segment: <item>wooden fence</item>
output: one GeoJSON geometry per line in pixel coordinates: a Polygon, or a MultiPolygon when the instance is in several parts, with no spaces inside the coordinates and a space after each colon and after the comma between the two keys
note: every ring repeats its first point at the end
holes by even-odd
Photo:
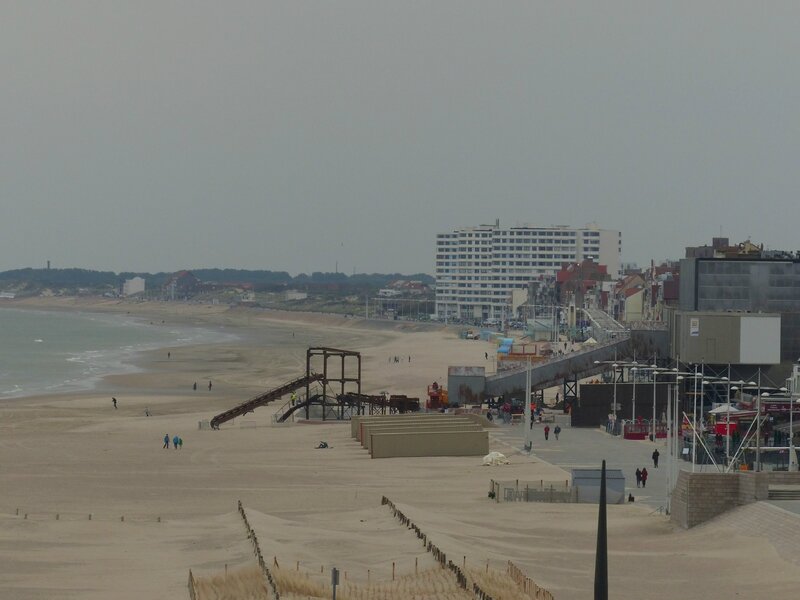
{"type": "Polygon", "coordinates": [[[259,565],[269,585],[275,600],[280,600],[280,596],[273,576],[263,557],[257,537],[255,532],[250,525],[241,501],[238,501],[238,510],[248,532],[248,537],[252,542],[254,551],[259,565]]]}

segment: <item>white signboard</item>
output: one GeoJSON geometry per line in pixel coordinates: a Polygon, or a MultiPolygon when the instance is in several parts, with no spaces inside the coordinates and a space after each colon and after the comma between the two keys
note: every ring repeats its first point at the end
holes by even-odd
{"type": "Polygon", "coordinates": [[[690,336],[694,337],[698,337],[700,334],[700,319],[695,317],[696,318],[690,318],[689,324],[690,336]]]}

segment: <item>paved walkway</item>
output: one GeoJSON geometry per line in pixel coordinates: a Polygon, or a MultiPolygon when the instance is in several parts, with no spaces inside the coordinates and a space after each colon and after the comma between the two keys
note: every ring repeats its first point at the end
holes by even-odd
{"type": "MultiPolygon", "coordinates": [[[[626,495],[632,492],[637,502],[644,502],[656,509],[665,505],[666,491],[666,470],[664,466],[667,456],[666,444],[662,439],[656,444],[649,442],[625,440],[619,437],[612,436],[599,429],[576,428],[562,427],[560,438],[557,442],[552,432],[552,423],[549,442],[544,440],[543,424],[535,424],[533,430],[533,454],[542,460],[570,471],[573,468],[600,468],[602,460],[606,459],[607,469],[621,469],[626,479],[626,495]],[[646,488],[637,490],[635,474],[636,469],[646,467],[649,475],[646,488]],[[659,469],[653,468],[651,454],[656,447],[660,453],[659,469]]],[[[501,426],[491,431],[493,435],[515,448],[522,448],[524,441],[524,426],[520,425],[501,426]]]]}

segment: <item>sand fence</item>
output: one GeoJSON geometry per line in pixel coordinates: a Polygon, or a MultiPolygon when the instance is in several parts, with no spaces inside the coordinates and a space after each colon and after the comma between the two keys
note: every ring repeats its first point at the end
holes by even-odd
{"type": "Polygon", "coordinates": [[[14,513],[17,517],[27,520],[48,521],[52,520],[75,521],[102,521],[107,522],[111,521],[145,523],[151,522],[158,523],[162,523],[162,517],[159,515],[150,515],[131,513],[123,514],[103,513],[81,512],[56,512],[34,511],[23,508],[17,507],[14,513]]]}
{"type": "MultiPolygon", "coordinates": [[[[553,600],[552,594],[539,586],[520,569],[509,560],[505,571],[490,568],[488,560],[485,565],[467,567],[467,557],[463,556],[459,564],[450,559],[417,525],[384,496],[381,503],[390,509],[397,520],[415,533],[425,551],[438,563],[437,567],[419,570],[418,558],[414,558],[414,572],[398,575],[393,561],[391,581],[372,581],[369,569],[366,583],[349,579],[346,570],[337,590],[339,600],[369,600],[377,597],[386,600],[409,600],[415,598],[426,598],[430,600],[553,600]]],[[[271,569],[264,559],[256,533],[249,524],[246,513],[240,501],[238,507],[259,566],[240,569],[229,574],[226,566],[225,574],[199,580],[189,570],[188,587],[190,600],[213,600],[236,597],[285,599],[332,599],[332,587],[323,564],[319,570],[300,568],[300,562],[296,561],[293,568],[281,568],[277,557],[273,557],[271,569]]]]}

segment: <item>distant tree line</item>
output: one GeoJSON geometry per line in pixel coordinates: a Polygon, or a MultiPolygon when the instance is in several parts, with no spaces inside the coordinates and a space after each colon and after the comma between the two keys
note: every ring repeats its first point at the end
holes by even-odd
{"type": "MultiPolygon", "coordinates": [[[[303,273],[293,277],[286,271],[227,269],[197,269],[191,271],[200,281],[233,284],[239,283],[250,284],[257,290],[266,291],[295,287],[326,287],[339,289],[350,288],[379,288],[399,279],[421,281],[429,286],[434,283],[434,277],[421,273],[409,275],[397,274],[352,274],[323,272],[303,273]]],[[[74,268],[58,269],[41,269],[25,268],[0,272],[0,283],[11,284],[31,284],[37,287],[79,288],[118,288],[123,281],[139,276],[145,279],[147,288],[152,289],[161,288],[173,273],[160,272],[153,274],[149,273],[98,271],[74,268]]]]}

